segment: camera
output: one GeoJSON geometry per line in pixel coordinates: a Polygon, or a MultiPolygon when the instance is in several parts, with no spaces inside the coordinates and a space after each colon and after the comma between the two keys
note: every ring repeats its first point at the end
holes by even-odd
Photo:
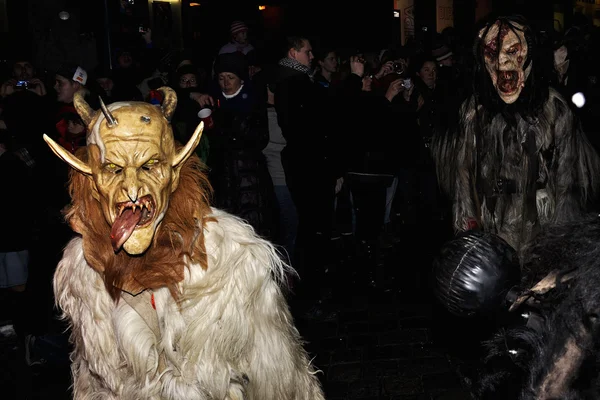
{"type": "Polygon", "coordinates": [[[403,74],[405,71],[405,67],[403,63],[394,63],[393,68],[394,68],[394,72],[399,75],[403,74]]]}
{"type": "Polygon", "coordinates": [[[18,88],[22,88],[27,89],[29,85],[29,82],[24,80],[19,80],[18,82],[17,80],[16,87],[18,88]]]}
{"type": "Polygon", "coordinates": [[[138,31],[139,33],[143,34],[147,32],[147,29],[143,26],[139,26],[138,31]]]}

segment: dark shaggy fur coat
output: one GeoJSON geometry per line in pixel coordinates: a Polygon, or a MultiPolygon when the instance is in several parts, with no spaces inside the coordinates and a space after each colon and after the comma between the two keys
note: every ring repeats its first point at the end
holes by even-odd
{"type": "Polygon", "coordinates": [[[532,239],[542,226],[552,223],[572,220],[583,215],[595,193],[600,165],[598,156],[582,131],[567,102],[554,90],[550,88],[547,98],[536,111],[527,113],[520,112],[517,105],[507,105],[497,110],[490,110],[480,103],[476,95],[464,102],[461,111],[461,117],[455,132],[436,139],[434,149],[440,183],[447,192],[453,203],[453,221],[456,231],[466,230],[470,221],[475,221],[480,228],[499,235],[520,253],[524,244],[532,239]]]}
{"type": "Polygon", "coordinates": [[[600,217],[596,214],[583,220],[557,225],[543,231],[525,251],[524,274],[521,286],[521,293],[525,293],[543,278],[552,272],[556,273],[555,287],[545,293],[533,295],[528,302],[512,312],[536,317],[541,321],[535,328],[519,326],[501,331],[486,343],[487,353],[480,378],[474,390],[478,399],[517,399],[521,400],[564,399],[600,399],[600,360],[599,356],[600,335],[600,217]]]}

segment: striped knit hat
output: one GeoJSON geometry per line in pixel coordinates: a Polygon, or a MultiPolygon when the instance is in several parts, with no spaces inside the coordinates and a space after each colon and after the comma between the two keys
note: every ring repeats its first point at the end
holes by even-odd
{"type": "Polygon", "coordinates": [[[234,36],[238,33],[243,31],[247,31],[248,29],[247,25],[244,22],[240,21],[236,21],[232,22],[230,30],[232,36],[234,36]]]}

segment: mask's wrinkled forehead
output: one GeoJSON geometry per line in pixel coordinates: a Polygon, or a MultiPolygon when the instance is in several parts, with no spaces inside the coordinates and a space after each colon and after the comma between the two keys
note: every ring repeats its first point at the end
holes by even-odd
{"type": "Polygon", "coordinates": [[[87,145],[93,144],[99,147],[100,153],[100,162],[104,163],[106,161],[107,143],[123,141],[130,141],[141,135],[147,136],[147,139],[156,139],[156,143],[162,143],[160,136],[166,133],[166,126],[168,123],[161,113],[157,110],[145,107],[141,107],[128,102],[120,102],[111,104],[108,108],[110,112],[117,119],[117,125],[110,127],[107,123],[107,119],[101,112],[98,118],[94,123],[90,132],[87,138],[87,145]]]}
{"type": "MultiPolygon", "coordinates": [[[[106,147],[102,138],[100,134],[100,128],[102,123],[106,124],[107,118],[101,113],[88,135],[87,140],[87,145],[95,145],[99,148],[100,152],[101,162],[105,162],[106,152],[106,147]]],[[[108,106],[111,112],[123,107],[132,105],[129,103],[119,103],[108,106]]]]}
{"type": "Polygon", "coordinates": [[[483,50],[486,60],[498,60],[499,54],[503,51],[510,55],[518,53],[522,54],[526,54],[528,50],[528,45],[525,37],[524,28],[521,24],[496,21],[485,33],[485,28],[479,32],[479,36],[483,41],[483,50]]]}

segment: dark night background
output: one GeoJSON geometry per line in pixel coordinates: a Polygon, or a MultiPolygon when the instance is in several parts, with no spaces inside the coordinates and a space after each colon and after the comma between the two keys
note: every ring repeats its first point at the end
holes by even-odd
{"type": "MultiPolygon", "coordinates": [[[[10,59],[15,53],[30,52],[45,68],[50,69],[62,59],[72,58],[83,46],[89,60],[80,60],[81,64],[107,63],[107,25],[111,36],[113,49],[124,26],[134,27],[141,25],[152,27],[154,41],[167,48],[192,48],[213,54],[228,38],[229,25],[232,20],[239,19],[246,21],[251,29],[251,40],[256,46],[273,48],[286,34],[297,33],[344,47],[365,50],[379,49],[399,41],[400,19],[393,17],[394,0],[357,2],[281,0],[246,1],[234,0],[198,0],[201,6],[190,7],[190,0],[169,1],[174,15],[181,15],[180,19],[175,16],[171,32],[161,33],[156,30],[150,12],[149,0],[136,0],[127,6],[129,13],[122,13],[121,3],[127,4],[126,0],[4,0],[7,18],[0,36],[4,59],[10,59]],[[66,22],[58,18],[59,11],[68,11],[71,16],[66,22]],[[267,5],[266,9],[260,12],[257,5],[267,5]],[[108,25],[105,17],[105,5],[108,10],[108,25]]],[[[492,12],[503,13],[518,12],[530,18],[533,24],[543,29],[552,29],[553,11],[572,8],[576,2],[568,0],[488,0],[483,2],[492,12]]],[[[468,41],[472,37],[477,6],[482,0],[454,0],[454,26],[468,41]]],[[[421,28],[427,25],[429,33],[435,31],[436,0],[415,0],[415,32],[422,32],[421,28]]],[[[567,12],[565,16],[565,25],[571,13],[567,12]]]]}
{"type": "MultiPolygon", "coordinates": [[[[479,344],[500,322],[492,320],[457,320],[449,317],[432,300],[427,281],[433,250],[450,233],[427,221],[418,221],[399,228],[401,239],[386,252],[383,263],[375,267],[367,263],[377,261],[371,248],[352,245],[351,257],[340,256],[331,276],[342,276],[341,300],[336,299],[339,313],[334,319],[317,322],[311,319],[299,320],[299,331],[307,341],[307,350],[323,373],[319,375],[330,400],[352,399],[373,400],[465,400],[467,383],[478,373],[479,344]],[[387,279],[386,290],[364,291],[349,283],[355,270],[376,269],[376,273],[387,279]]],[[[108,67],[126,38],[137,40],[137,46],[144,46],[138,27],[151,27],[154,47],[161,54],[189,48],[210,64],[220,47],[228,41],[231,21],[242,20],[250,27],[250,41],[271,63],[284,55],[276,50],[289,34],[308,36],[313,45],[329,42],[338,50],[373,52],[400,44],[403,19],[394,17],[395,6],[406,0],[372,0],[360,2],[300,0],[173,0],[158,2],[151,0],[0,0],[0,76],[11,76],[11,62],[20,57],[31,60],[50,84],[54,85],[54,70],[65,61],[75,62],[90,72],[97,67],[108,67]],[[166,5],[172,16],[171,21],[159,20],[153,10],[155,3],[166,5]],[[60,12],[68,12],[70,17],[65,20],[58,17],[60,12]]],[[[44,313],[52,314],[50,334],[41,335],[36,348],[49,360],[49,364],[32,368],[26,366],[16,344],[16,337],[5,337],[0,329],[0,381],[2,399],[71,399],[67,336],[65,328],[54,316],[50,281],[54,265],[36,270],[27,286],[31,294],[34,325],[46,325],[44,313]]],[[[478,20],[490,14],[523,14],[538,31],[551,33],[560,21],[560,35],[577,22],[578,12],[584,9],[588,19],[600,26],[600,0],[444,0],[452,11],[454,28],[467,48],[473,43],[478,20]]],[[[437,0],[414,0],[414,31],[419,35],[430,35],[437,32],[437,0]]],[[[58,224],[51,222],[39,236],[41,265],[53,264],[48,248],[55,250],[62,246],[58,224]]],[[[597,115],[589,105],[600,103],[598,94],[583,110],[596,129],[597,115]]],[[[590,75],[582,75],[584,80],[596,79],[595,63],[589,63],[590,75]]],[[[10,309],[0,296],[1,312],[10,309]]],[[[39,191],[48,199],[52,189],[39,191]]],[[[44,111],[41,107],[28,115],[44,111]]],[[[589,51],[596,57],[600,51],[589,51]]],[[[599,134],[593,144],[600,143],[599,134]]],[[[0,328],[4,318],[0,312],[0,328]]]]}

